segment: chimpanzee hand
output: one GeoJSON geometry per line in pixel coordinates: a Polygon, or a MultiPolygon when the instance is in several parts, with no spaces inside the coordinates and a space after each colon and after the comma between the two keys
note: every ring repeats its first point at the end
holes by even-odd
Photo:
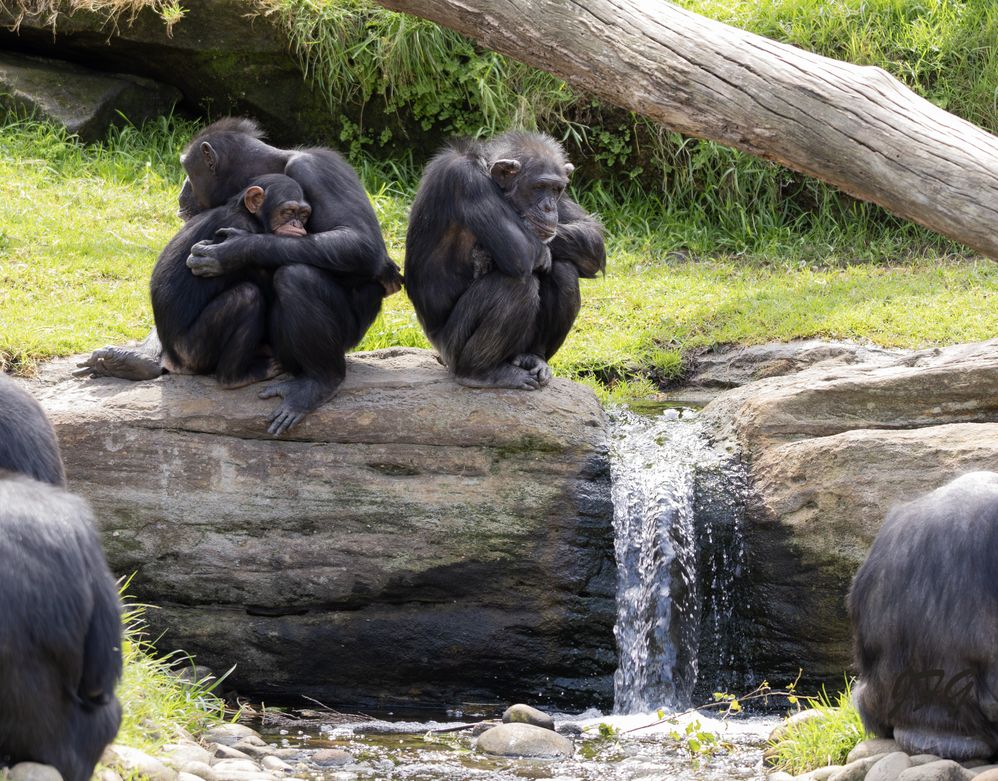
{"type": "Polygon", "coordinates": [[[397,264],[389,259],[388,263],[379,275],[377,279],[386,291],[385,295],[389,296],[400,291],[404,283],[404,279],[397,264]]]}
{"type": "Polygon", "coordinates": [[[224,228],[221,228],[215,231],[215,241],[218,243],[222,242],[226,239],[232,237],[244,235],[252,235],[250,231],[232,227],[228,227],[224,228]]]}

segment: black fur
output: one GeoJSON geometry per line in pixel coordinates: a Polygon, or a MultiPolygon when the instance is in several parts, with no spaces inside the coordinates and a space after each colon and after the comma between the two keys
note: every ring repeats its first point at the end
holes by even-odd
{"type": "Polygon", "coordinates": [[[556,352],[568,334],[580,308],[579,276],[593,277],[605,268],[605,251],[600,224],[563,193],[571,169],[560,146],[552,138],[536,133],[512,132],[488,141],[468,141],[443,150],[427,166],[411,211],[407,236],[406,287],[422,326],[456,379],[466,385],[536,389],[551,377],[546,361],[556,352]]]}
{"type": "Polygon", "coordinates": [[[969,473],[911,502],[891,509],[867,557],[855,576],[847,603],[853,626],[856,663],[861,677],[853,696],[867,729],[883,737],[892,737],[908,753],[929,753],[958,760],[998,755],[998,472],[969,473]]]}
{"type": "Polygon", "coordinates": [[[114,739],[122,712],[113,692],[122,670],[120,609],[115,583],[106,565],[87,503],[61,489],[62,467],[53,430],[36,403],[9,379],[0,380],[0,419],[8,421],[17,413],[18,427],[6,430],[0,444],[5,459],[0,476],[0,766],[29,761],[53,765],[66,781],[87,781],[106,745],[114,739]],[[38,480],[39,463],[51,472],[38,480]]]}

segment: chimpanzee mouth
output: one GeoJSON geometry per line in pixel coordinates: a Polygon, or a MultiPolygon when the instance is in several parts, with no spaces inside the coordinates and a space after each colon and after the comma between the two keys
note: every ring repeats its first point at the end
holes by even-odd
{"type": "Polygon", "coordinates": [[[294,225],[289,223],[280,226],[274,230],[275,235],[290,237],[301,237],[307,235],[305,228],[298,225],[294,225]]]}

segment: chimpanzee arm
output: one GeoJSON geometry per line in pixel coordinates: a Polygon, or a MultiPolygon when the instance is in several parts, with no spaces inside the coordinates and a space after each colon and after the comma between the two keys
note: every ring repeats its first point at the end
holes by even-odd
{"type": "Polygon", "coordinates": [[[606,255],[602,228],[600,224],[576,203],[565,196],[559,202],[559,223],[556,236],[549,244],[553,261],[571,261],[578,269],[580,276],[592,278],[605,271],[606,255]]]}
{"type": "Polygon", "coordinates": [[[100,706],[111,701],[122,670],[122,638],[120,604],[114,582],[105,563],[97,536],[89,525],[82,533],[81,542],[91,578],[93,606],[84,642],[83,659],[78,695],[85,706],[100,706]]]}

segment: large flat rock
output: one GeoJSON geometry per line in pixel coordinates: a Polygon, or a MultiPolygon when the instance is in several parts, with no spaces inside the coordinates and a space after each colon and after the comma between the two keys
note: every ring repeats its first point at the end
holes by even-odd
{"type": "Polygon", "coordinates": [[[132,594],[159,607],[148,615],[154,632],[167,631],[160,649],[183,648],[218,670],[238,663],[233,681],[240,689],[274,701],[306,693],[325,702],[450,704],[466,700],[538,699],[560,705],[606,704],[612,692],[615,571],[613,557],[605,419],[597,400],[585,387],[560,379],[538,392],[472,390],[456,385],[427,350],[396,349],[348,356],[348,378],[338,395],[281,440],[266,434],[265,418],[275,401],[257,399],[257,387],[225,392],[211,378],[170,375],[145,383],[67,378],[71,361],[53,363],[31,385],[59,434],[71,489],[91,500],[99,520],[110,564],[119,576],[135,572],[132,594]]]}

